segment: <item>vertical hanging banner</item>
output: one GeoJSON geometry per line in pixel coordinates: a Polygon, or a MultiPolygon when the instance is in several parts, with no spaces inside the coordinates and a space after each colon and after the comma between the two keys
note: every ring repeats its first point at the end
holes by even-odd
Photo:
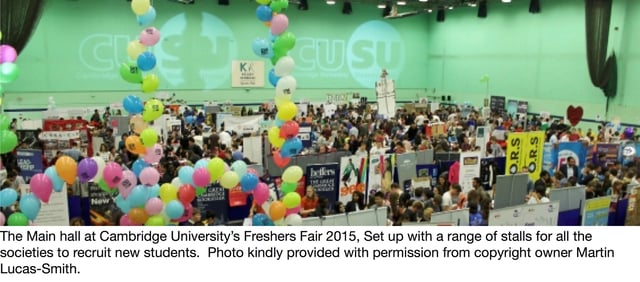
{"type": "Polygon", "coordinates": [[[524,157],[523,163],[523,167],[527,166],[529,173],[530,179],[534,181],[538,180],[543,166],[544,150],[545,132],[542,131],[528,132],[525,144],[521,153],[522,157],[524,157]]]}
{"type": "Polygon", "coordinates": [[[468,187],[472,187],[472,180],[476,177],[480,177],[481,163],[481,152],[464,152],[460,154],[460,166],[459,183],[463,188],[468,187]]]}
{"type": "Polygon", "coordinates": [[[510,175],[519,173],[523,163],[523,159],[522,152],[526,142],[527,137],[527,133],[509,133],[507,137],[506,160],[505,171],[505,175],[510,175]]]}
{"type": "Polygon", "coordinates": [[[367,157],[358,155],[342,157],[341,159],[338,178],[339,184],[339,196],[338,200],[345,203],[351,200],[351,194],[356,191],[364,192],[365,181],[362,181],[362,176],[364,172],[364,168],[366,167],[367,157]]]}
{"type": "Polygon", "coordinates": [[[340,166],[336,163],[330,163],[328,164],[318,164],[308,165],[306,168],[306,182],[307,186],[313,186],[319,197],[328,199],[329,204],[332,205],[338,200],[339,187],[340,183],[339,184],[340,166]]]}

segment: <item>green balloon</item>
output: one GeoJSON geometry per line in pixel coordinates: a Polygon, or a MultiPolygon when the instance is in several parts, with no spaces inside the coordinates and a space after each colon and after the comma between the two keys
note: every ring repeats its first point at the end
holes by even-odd
{"type": "Polygon", "coordinates": [[[147,128],[142,131],[140,135],[140,139],[143,145],[147,148],[152,147],[157,143],[158,139],[158,133],[152,128],[147,128]]]}
{"type": "Polygon", "coordinates": [[[142,83],[143,79],[142,72],[138,67],[136,63],[130,62],[132,63],[123,63],[120,68],[120,74],[123,79],[128,82],[133,83],[142,83]]]}
{"type": "Polygon", "coordinates": [[[206,192],[207,190],[206,188],[198,187],[197,186],[195,190],[196,192],[196,196],[200,196],[206,192]]]}
{"type": "Polygon", "coordinates": [[[3,63],[1,64],[0,65],[0,83],[10,83],[16,80],[19,74],[19,70],[16,64],[14,63],[3,63]]]}
{"type": "Polygon", "coordinates": [[[164,217],[160,215],[153,215],[148,218],[145,224],[145,226],[164,226],[166,225],[164,217]]]}
{"type": "Polygon", "coordinates": [[[296,38],[294,34],[292,32],[286,31],[277,37],[273,45],[274,53],[276,50],[281,51],[288,51],[292,49],[295,45],[296,38]]]}
{"type": "Polygon", "coordinates": [[[288,53],[285,49],[285,51],[276,51],[274,48],[274,55],[271,59],[271,64],[275,66],[279,59],[283,57],[288,55],[288,53]]]}
{"type": "Polygon", "coordinates": [[[301,202],[301,198],[299,194],[297,193],[290,193],[286,194],[282,201],[286,208],[291,209],[299,206],[301,202]]]}
{"type": "Polygon", "coordinates": [[[142,116],[142,117],[145,122],[149,122],[153,121],[158,118],[163,114],[164,110],[164,106],[161,101],[160,101],[156,99],[151,99],[146,102],[142,116]]]}
{"type": "Polygon", "coordinates": [[[0,154],[4,154],[13,151],[18,144],[18,140],[17,136],[13,131],[7,130],[0,130],[0,154]]]}
{"type": "Polygon", "coordinates": [[[9,217],[7,222],[8,226],[27,226],[29,225],[29,221],[28,219],[23,213],[19,212],[13,212],[9,217]]]}
{"type": "Polygon", "coordinates": [[[4,115],[0,115],[0,130],[8,130],[10,127],[11,122],[10,118],[4,115]]]}
{"type": "Polygon", "coordinates": [[[104,179],[100,179],[98,183],[97,183],[100,188],[105,192],[110,193],[115,193],[117,191],[116,189],[112,189],[109,187],[104,179]]]}
{"type": "Polygon", "coordinates": [[[295,191],[298,185],[299,184],[295,183],[283,182],[281,186],[281,190],[285,196],[287,194],[295,191]]]}
{"type": "Polygon", "coordinates": [[[277,12],[277,13],[288,8],[288,0],[273,0],[270,5],[270,9],[271,8],[273,12],[277,12]]]}

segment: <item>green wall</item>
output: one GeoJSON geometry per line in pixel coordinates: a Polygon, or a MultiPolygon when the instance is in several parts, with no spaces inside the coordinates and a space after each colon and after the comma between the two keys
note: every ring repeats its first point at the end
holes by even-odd
{"type": "MultiPolygon", "coordinates": [[[[503,5],[496,0],[490,1],[488,18],[476,18],[476,9],[464,8],[447,11],[445,23],[435,23],[435,13],[395,20],[384,20],[376,6],[355,4],[353,15],[341,15],[341,5],[333,6],[312,2],[309,11],[299,11],[293,7],[287,13],[291,23],[289,30],[297,35],[297,43],[291,54],[296,61],[295,77],[298,81],[297,99],[324,100],[327,93],[358,92],[373,99],[372,82],[377,79],[381,68],[388,68],[392,78],[397,81],[398,100],[410,100],[419,95],[450,95],[458,102],[469,101],[480,104],[486,93],[486,85],[479,81],[484,74],[489,75],[489,95],[502,95],[511,99],[528,100],[532,112],[548,111],[561,116],[568,105],[582,105],[585,110],[585,118],[594,118],[596,114],[604,114],[604,96],[589,80],[586,62],[584,0],[542,0],[542,14],[528,14],[528,1],[518,0],[503,5]]],[[[122,80],[118,74],[118,65],[127,60],[126,46],[141,30],[126,2],[122,1],[49,1],[35,36],[17,61],[22,74],[16,82],[6,86],[5,108],[29,108],[46,106],[48,97],[53,95],[58,106],[99,106],[120,101],[125,95],[139,93],[139,88],[122,80]]],[[[256,4],[250,1],[234,1],[230,7],[218,6],[215,1],[199,1],[194,5],[181,5],[164,1],[154,1],[159,16],[155,24],[163,33],[162,41],[152,50],[160,60],[154,72],[161,78],[161,91],[174,92],[181,98],[195,103],[208,100],[240,102],[259,102],[273,98],[272,87],[248,90],[230,88],[230,61],[236,59],[261,60],[251,52],[251,42],[258,37],[267,37],[267,29],[255,17],[256,4]]],[[[619,62],[619,96],[611,103],[609,117],[621,117],[625,122],[640,123],[635,109],[640,103],[636,97],[640,87],[640,38],[640,21],[630,16],[640,14],[640,0],[616,0],[612,26],[619,27],[611,33],[611,48],[617,51],[619,62]]]]}

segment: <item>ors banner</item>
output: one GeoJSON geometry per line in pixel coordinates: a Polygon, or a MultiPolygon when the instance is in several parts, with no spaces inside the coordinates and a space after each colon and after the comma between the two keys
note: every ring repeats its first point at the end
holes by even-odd
{"type": "Polygon", "coordinates": [[[506,164],[505,173],[507,175],[515,174],[521,171],[522,168],[526,167],[529,172],[530,176],[533,181],[537,180],[542,169],[543,163],[543,154],[545,137],[545,133],[542,131],[534,131],[536,132],[516,133],[510,133],[507,138],[506,164]]]}
{"type": "Polygon", "coordinates": [[[509,133],[507,137],[506,159],[505,174],[510,175],[518,173],[521,169],[523,163],[523,157],[522,153],[525,148],[525,144],[527,137],[527,133],[509,133]]]}
{"type": "Polygon", "coordinates": [[[232,87],[265,87],[265,67],[263,61],[232,61],[231,77],[231,81],[232,87]]]}

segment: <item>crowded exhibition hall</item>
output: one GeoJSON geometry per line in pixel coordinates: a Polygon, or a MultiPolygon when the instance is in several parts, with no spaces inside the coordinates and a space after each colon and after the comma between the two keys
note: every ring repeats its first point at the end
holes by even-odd
{"type": "Polygon", "coordinates": [[[0,226],[189,226],[411,226],[640,226],[640,207],[636,201],[640,186],[640,148],[636,93],[640,93],[640,25],[640,0],[418,0],[396,1],[366,0],[115,0],[89,1],[0,0],[0,226]]]}

